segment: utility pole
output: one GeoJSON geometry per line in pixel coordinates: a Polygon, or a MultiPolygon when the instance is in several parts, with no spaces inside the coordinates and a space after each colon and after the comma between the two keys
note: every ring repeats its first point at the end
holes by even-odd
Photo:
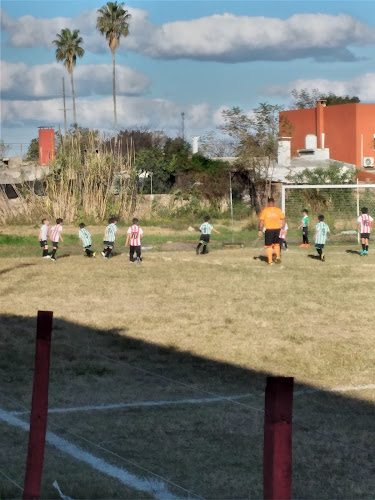
{"type": "Polygon", "coordinates": [[[184,141],[185,139],[185,112],[181,112],[181,137],[184,141]]]}

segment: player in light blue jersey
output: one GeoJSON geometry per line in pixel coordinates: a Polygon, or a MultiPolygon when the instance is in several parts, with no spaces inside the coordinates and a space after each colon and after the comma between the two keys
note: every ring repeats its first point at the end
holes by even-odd
{"type": "Polygon", "coordinates": [[[210,236],[211,232],[214,232],[218,234],[222,234],[219,231],[215,230],[211,224],[210,223],[210,215],[209,217],[208,215],[204,217],[204,222],[199,228],[201,232],[200,240],[197,246],[196,250],[196,254],[199,255],[200,251],[200,248],[203,244],[202,254],[208,254],[207,247],[210,240],[210,236]]]}
{"type": "Polygon", "coordinates": [[[330,235],[330,230],[328,225],[324,221],[324,215],[319,215],[318,218],[319,222],[316,224],[314,240],[315,242],[315,247],[317,251],[321,261],[325,262],[324,247],[327,239],[330,235]]]}
{"type": "Polygon", "coordinates": [[[80,228],[78,233],[79,239],[80,239],[83,246],[83,249],[88,257],[93,257],[97,256],[95,251],[91,250],[92,240],[90,232],[86,229],[86,227],[84,223],[80,223],[78,228],[80,228]]]}
{"type": "Polygon", "coordinates": [[[116,217],[112,217],[109,219],[109,223],[105,231],[103,244],[104,246],[102,253],[102,256],[107,259],[109,259],[113,248],[116,236],[117,230],[117,219],[116,217]]]}

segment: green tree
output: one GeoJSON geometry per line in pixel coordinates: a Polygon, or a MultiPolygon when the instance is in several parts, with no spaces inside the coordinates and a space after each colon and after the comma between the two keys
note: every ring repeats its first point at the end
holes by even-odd
{"type": "Polygon", "coordinates": [[[28,150],[26,156],[26,160],[29,161],[38,161],[39,159],[39,142],[38,138],[33,138],[35,139],[32,139],[29,145],[28,150]]]}
{"type": "Polygon", "coordinates": [[[83,43],[83,39],[79,34],[79,30],[74,30],[72,33],[70,29],[66,28],[61,30],[61,33],[56,35],[57,39],[52,42],[56,47],[56,60],[59,62],[63,61],[65,67],[70,75],[71,79],[73,109],[74,127],[77,128],[77,122],[75,98],[73,71],[76,64],[77,57],[82,58],[84,54],[84,50],[81,46],[83,43]]]}
{"type": "Polygon", "coordinates": [[[299,173],[287,176],[287,179],[294,184],[309,184],[313,185],[338,184],[353,184],[356,171],[355,167],[349,167],[338,161],[331,161],[328,167],[318,167],[314,169],[308,168],[299,173]]]}
{"type": "Polygon", "coordinates": [[[327,105],[343,104],[352,103],[359,103],[360,99],[356,96],[349,97],[349,95],[343,96],[339,96],[331,92],[325,94],[316,88],[309,90],[305,88],[300,90],[294,89],[290,92],[293,98],[290,108],[293,109],[298,109],[315,108],[317,100],[325,100],[327,105]]]}
{"type": "Polygon", "coordinates": [[[97,24],[96,25],[101,34],[105,36],[112,54],[113,70],[113,92],[114,114],[114,129],[115,141],[117,138],[117,134],[118,130],[117,121],[116,92],[115,54],[116,50],[120,44],[120,40],[122,36],[125,37],[129,35],[129,21],[131,17],[127,10],[124,9],[124,2],[118,5],[117,2],[107,2],[107,4],[99,9],[98,10],[97,24]]]}

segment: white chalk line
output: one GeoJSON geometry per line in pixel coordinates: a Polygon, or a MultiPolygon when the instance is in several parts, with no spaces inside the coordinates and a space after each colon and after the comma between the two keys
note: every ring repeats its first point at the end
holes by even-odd
{"type": "MultiPolygon", "coordinates": [[[[126,403],[117,403],[105,405],[93,405],[73,407],[53,408],[49,409],[47,413],[67,413],[78,412],[95,411],[119,409],[126,408],[149,407],[174,405],[187,404],[199,404],[220,402],[227,401],[228,403],[228,398],[236,400],[251,396],[253,394],[243,394],[241,395],[237,395],[225,397],[221,396],[209,398],[201,398],[197,399],[193,398],[186,399],[172,400],[146,401],[126,403]]],[[[13,411],[9,414],[16,415],[21,415],[30,414],[29,410],[25,411],[13,411]]]]}
{"type": "Polygon", "coordinates": [[[2,475],[4,477],[14,485],[21,491],[23,491],[23,488],[11,478],[6,474],[2,471],[0,469],[0,475],[2,475]]]}
{"type": "MultiPolygon", "coordinates": [[[[65,439],[60,437],[51,431],[47,431],[46,436],[46,442],[59,450],[84,463],[90,466],[94,469],[108,476],[116,479],[126,486],[152,495],[156,500],[182,500],[182,498],[175,495],[170,492],[163,481],[152,479],[145,479],[129,472],[122,468],[117,467],[71,443],[65,439]]],[[[6,411],[0,408],[0,420],[11,426],[19,428],[29,433],[29,424],[6,411]]],[[[173,485],[189,493],[189,491],[175,484],[173,485]]],[[[151,473],[156,476],[158,474],[151,473]]]]}
{"type": "MultiPolygon", "coordinates": [[[[193,404],[208,404],[218,402],[227,402],[231,400],[236,400],[254,396],[251,392],[247,394],[243,394],[230,396],[221,396],[209,398],[194,398],[174,400],[142,401],[138,402],[116,403],[105,405],[93,405],[70,407],[50,408],[47,413],[51,414],[98,411],[112,410],[128,408],[156,407],[161,406],[193,404]]],[[[357,392],[365,390],[375,390],[375,384],[369,384],[371,385],[353,386],[348,386],[332,388],[320,388],[294,391],[294,397],[319,392],[337,393],[344,392],[357,392]]],[[[10,411],[10,415],[25,415],[31,412],[27,410],[25,411],[10,411]]]]}

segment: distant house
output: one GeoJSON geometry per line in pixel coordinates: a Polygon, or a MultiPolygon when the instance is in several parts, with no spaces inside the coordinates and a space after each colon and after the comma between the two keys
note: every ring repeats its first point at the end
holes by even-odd
{"type": "Polygon", "coordinates": [[[298,158],[313,162],[324,162],[328,160],[335,160],[361,168],[374,168],[375,158],[375,103],[354,103],[326,106],[325,100],[319,100],[315,108],[286,111],[280,112],[280,136],[286,135],[283,124],[286,122],[292,131],[286,133],[291,137],[281,137],[278,162],[280,166],[289,167],[294,158],[298,158]]]}

